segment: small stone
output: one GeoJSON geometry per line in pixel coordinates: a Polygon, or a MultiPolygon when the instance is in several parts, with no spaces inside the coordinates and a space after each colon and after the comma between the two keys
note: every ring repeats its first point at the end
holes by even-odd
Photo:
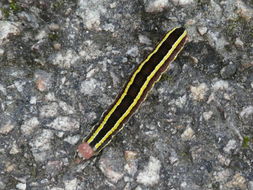
{"type": "Polygon", "coordinates": [[[11,120],[8,120],[8,118],[3,118],[2,120],[1,118],[0,129],[0,134],[4,134],[5,135],[12,131],[15,127],[15,126],[11,120]]]}
{"type": "Polygon", "coordinates": [[[244,46],[244,44],[238,36],[235,41],[235,46],[238,48],[243,48],[244,46]]]}
{"type": "Polygon", "coordinates": [[[32,142],[31,140],[29,144],[32,148],[31,149],[36,162],[42,162],[48,159],[50,159],[50,155],[52,155],[52,151],[51,153],[52,148],[51,141],[53,137],[53,135],[52,131],[44,129],[45,130],[40,131],[33,137],[32,142]]]}
{"type": "Polygon", "coordinates": [[[237,189],[235,188],[243,189],[247,189],[246,184],[246,180],[241,174],[237,173],[233,176],[232,180],[225,184],[225,186],[229,188],[230,189],[237,189]]]}
{"type": "Polygon", "coordinates": [[[68,137],[64,139],[64,141],[70,143],[68,144],[74,145],[79,141],[80,137],[80,135],[76,135],[74,136],[68,136],[68,137]]]}
{"type": "Polygon", "coordinates": [[[64,181],[65,188],[63,189],[70,190],[74,190],[78,189],[78,181],[75,177],[75,179],[69,180],[64,181]]]}
{"type": "MultiPolygon", "coordinates": [[[[99,160],[99,167],[102,172],[111,182],[116,183],[125,175],[121,172],[120,171],[121,168],[116,168],[113,164],[113,160],[105,155],[99,160]]],[[[118,162],[118,161],[119,160],[115,161],[118,162]]]]}
{"type": "Polygon", "coordinates": [[[208,90],[208,88],[206,84],[204,83],[199,84],[201,85],[194,87],[196,86],[192,86],[190,87],[191,93],[191,94],[194,100],[200,101],[204,99],[206,94],[208,90]]]}
{"type": "Polygon", "coordinates": [[[30,104],[34,104],[32,105],[36,104],[37,100],[38,99],[34,96],[32,96],[30,100],[30,104]]]}
{"type": "Polygon", "coordinates": [[[17,36],[15,35],[19,35],[21,31],[20,32],[20,28],[19,30],[20,23],[18,23],[7,21],[0,21],[0,29],[1,27],[0,34],[0,45],[4,45],[7,41],[8,43],[8,37],[12,35],[17,36]]]}
{"type": "Polygon", "coordinates": [[[21,132],[25,135],[29,136],[30,135],[34,132],[37,127],[38,129],[39,123],[39,122],[37,118],[35,117],[34,117],[30,119],[25,121],[24,124],[21,125],[21,132]]]}
{"type": "Polygon", "coordinates": [[[161,165],[160,161],[154,157],[151,156],[149,160],[149,162],[147,166],[145,167],[143,171],[138,174],[137,178],[137,182],[142,184],[146,186],[152,186],[158,183],[160,178],[159,173],[160,173],[161,165]]]}
{"type": "Polygon", "coordinates": [[[209,112],[204,112],[203,115],[204,119],[207,121],[212,117],[213,113],[212,111],[207,111],[209,112]]]}
{"type": "Polygon", "coordinates": [[[212,85],[213,90],[215,91],[224,90],[228,89],[229,85],[227,81],[221,80],[217,81],[212,85]]]}
{"type": "Polygon", "coordinates": [[[53,46],[55,50],[60,50],[61,48],[61,44],[59,43],[54,43],[53,46]]]}
{"type": "Polygon", "coordinates": [[[125,53],[128,55],[132,57],[137,57],[139,55],[139,51],[137,46],[135,46],[131,48],[125,53]]]}
{"type": "Polygon", "coordinates": [[[81,93],[83,93],[85,95],[93,95],[93,93],[94,93],[97,86],[99,86],[99,85],[98,81],[92,78],[91,78],[87,80],[86,80],[81,83],[81,90],[80,88],[81,93]]]}
{"type": "Polygon", "coordinates": [[[224,152],[229,153],[233,150],[236,149],[237,145],[236,140],[232,140],[234,139],[230,140],[229,140],[226,146],[223,148],[224,152]]]}
{"type": "Polygon", "coordinates": [[[187,127],[185,131],[181,134],[181,137],[183,141],[191,140],[194,136],[194,132],[192,128],[191,127],[187,127]]]}
{"type": "Polygon", "coordinates": [[[245,124],[249,124],[253,125],[253,106],[251,105],[248,106],[243,108],[244,109],[240,112],[240,116],[245,124]]]}
{"type": "Polygon", "coordinates": [[[56,31],[60,29],[60,26],[57,24],[53,23],[48,26],[51,31],[56,31]]]}
{"type": "Polygon", "coordinates": [[[141,44],[150,45],[153,43],[151,41],[147,36],[141,35],[138,36],[139,41],[141,44]]]}
{"type": "Polygon", "coordinates": [[[49,89],[52,85],[52,74],[46,72],[41,70],[40,70],[36,72],[35,73],[35,81],[37,89],[42,92],[44,91],[48,91],[49,89]]]}
{"type": "Polygon", "coordinates": [[[20,151],[20,150],[17,145],[15,141],[14,141],[12,145],[12,147],[10,151],[10,154],[14,155],[19,153],[20,151]]]}
{"type": "Polygon", "coordinates": [[[22,190],[26,190],[26,184],[22,183],[18,183],[16,186],[17,189],[22,190]]]}
{"type": "Polygon", "coordinates": [[[228,165],[232,162],[231,161],[230,159],[223,156],[224,155],[219,154],[218,157],[219,162],[224,165],[226,166],[230,166],[228,165]]]}
{"type": "Polygon", "coordinates": [[[49,124],[47,126],[54,129],[61,131],[77,131],[79,129],[80,125],[78,121],[76,119],[65,116],[60,116],[55,119],[49,124]]]}
{"type": "Polygon", "coordinates": [[[230,173],[229,169],[226,169],[218,172],[214,172],[213,176],[214,174],[214,179],[219,182],[223,182],[227,180],[231,175],[231,171],[230,173]]]}
{"type": "Polygon", "coordinates": [[[175,5],[179,5],[184,6],[194,3],[194,0],[172,0],[172,1],[175,5]]]}
{"type": "Polygon", "coordinates": [[[3,56],[4,54],[4,49],[0,49],[0,56],[3,56]]]}
{"type": "Polygon", "coordinates": [[[153,12],[161,12],[169,6],[169,4],[168,0],[150,0],[152,1],[147,1],[145,8],[145,11],[150,13],[153,12]]]}
{"type": "Polygon", "coordinates": [[[137,156],[137,152],[131,151],[125,151],[124,158],[125,156],[126,161],[128,161],[135,160],[137,156]]]}
{"type": "Polygon", "coordinates": [[[253,15],[253,9],[248,6],[241,0],[237,0],[236,3],[237,8],[237,12],[240,16],[248,21],[250,21],[252,19],[253,15]]]}
{"type": "Polygon", "coordinates": [[[77,62],[80,58],[80,57],[77,53],[72,50],[68,50],[65,52],[56,52],[58,53],[53,55],[50,57],[50,61],[51,60],[53,65],[56,65],[62,68],[69,68],[77,62]]]}
{"type": "Polygon", "coordinates": [[[220,73],[223,79],[227,79],[230,78],[236,73],[237,67],[235,64],[230,64],[226,66],[221,69],[220,73]]]}
{"type": "Polygon", "coordinates": [[[40,117],[44,118],[55,117],[58,113],[58,104],[54,102],[53,103],[46,105],[42,106],[40,109],[40,117]]]}
{"type": "Polygon", "coordinates": [[[132,151],[125,151],[125,158],[127,162],[127,163],[124,167],[125,171],[126,170],[129,175],[134,176],[137,171],[137,161],[136,156],[137,158],[137,153],[132,151]]]}
{"type": "Polygon", "coordinates": [[[75,113],[75,109],[71,106],[66,103],[67,102],[60,101],[59,103],[59,107],[63,110],[65,114],[70,115],[75,113]]]}
{"type": "Polygon", "coordinates": [[[202,36],[207,33],[207,27],[201,26],[200,25],[197,29],[200,35],[202,35],[202,36]]]}

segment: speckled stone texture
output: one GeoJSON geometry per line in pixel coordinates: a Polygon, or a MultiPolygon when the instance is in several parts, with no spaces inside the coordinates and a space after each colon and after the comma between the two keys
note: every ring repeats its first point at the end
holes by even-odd
{"type": "Polygon", "coordinates": [[[253,190],[253,3],[249,0],[119,0],[0,0],[0,190],[88,190],[93,189],[158,190],[253,190]],[[75,149],[117,95],[136,65],[143,60],[166,32],[176,26],[183,26],[187,29],[189,37],[185,48],[154,88],[145,102],[124,128],[98,156],[86,162],[79,162],[75,149]]]}

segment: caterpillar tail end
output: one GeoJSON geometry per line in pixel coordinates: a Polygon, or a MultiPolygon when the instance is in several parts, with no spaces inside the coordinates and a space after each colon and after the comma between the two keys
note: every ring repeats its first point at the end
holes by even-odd
{"type": "Polygon", "coordinates": [[[81,143],[78,147],[77,150],[81,157],[82,157],[86,160],[90,159],[93,155],[94,156],[95,153],[91,146],[86,142],[81,143]]]}

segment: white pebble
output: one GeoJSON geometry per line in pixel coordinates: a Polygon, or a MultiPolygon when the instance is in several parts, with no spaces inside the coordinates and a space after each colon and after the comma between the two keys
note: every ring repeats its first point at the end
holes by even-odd
{"type": "Polygon", "coordinates": [[[148,166],[146,166],[142,172],[141,171],[137,177],[137,182],[147,186],[151,186],[157,184],[159,181],[160,177],[159,175],[161,167],[161,164],[159,160],[151,156],[149,160],[148,166]]]}
{"type": "Polygon", "coordinates": [[[187,127],[183,133],[181,135],[182,140],[184,141],[191,140],[194,136],[194,131],[191,127],[187,127]]]}
{"type": "Polygon", "coordinates": [[[212,117],[213,113],[212,111],[207,111],[209,112],[204,112],[203,115],[204,119],[207,121],[212,117]]]}
{"type": "Polygon", "coordinates": [[[188,5],[194,3],[194,0],[172,0],[172,1],[175,5],[179,5],[183,6],[188,5]]]}
{"type": "Polygon", "coordinates": [[[55,119],[49,124],[47,126],[54,129],[61,131],[75,131],[79,129],[80,125],[78,121],[73,118],[72,118],[65,116],[60,116],[55,119]]]}
{"type": "Polygon", "coordinates": [[[4,49],[0,49],[0,56],[3,56],[4,54],[4,49]]]}
{"type": "Polygon", "coordinates": [[[230,151],[236,149],[237,145],[236,140],[232,139],[233,140],[229,140],[226,146],[223,148],[224,152],[228,153],[232,152],[230,151]]]}
{"type": "Polygon", "coordinates": [[[203,35],[207,33],[207,27],[201,26],[200,26],[197,28],[200,35],[203,35]]]}
{"type": "Polygon", "coordinates": [[[31,118],[30,119],[25,121],[23,125],[21,125],[21,131],[23,134],[28,136],[29,135],[37,128],[38,128],[39,122],[37,118],[35,117],[31,118]]]}
{"type": "Polygon", "coordinates": [[[57,115],[58,111],[58,104],[54,102],[53,103],[46,105],[42,106],[40,109],[40,117],[45,118],[53,117],[57,115]]]}
{"type": "Polygon", "coordinates": [[[235,41],[235,46],[238,48],[243,48],[244,46],[244,44],[238,36],[235,41]]]}
{"type": "Polygon", "coordinates": [[[22,183],[18,183],[16,186],[17,189],[22,190],[26,190],[26,184],[22,183]]]}
{"type": "Polygon", "coordinates": [[[208,90],[208,88],[206,84],[204,83],[199,84],[201,85],[194,87],[196,86],[192,86],[190,87],[191,93],[191,94],[194,100],[200,101],[204,99],[206,94],[208,90]]]}
{"type": "Polygon", "coordinates": [[[169,4],[168,0],[153,0],[148,2],[146,8],[145,6],[145,11],[148,12],[160,12],[162,11],[169,6],[169,4]]]}
{"type": "Polygon", "coordinates": [[[81,93],[83,93],[85,95],[93,95],[93,93],[94,93],[97,86],[99,86],[99,82],[96,80],[92,78],[91,78],[87,80],[86,80],[81,83],[81,87],[80,89],[81,93]]]}

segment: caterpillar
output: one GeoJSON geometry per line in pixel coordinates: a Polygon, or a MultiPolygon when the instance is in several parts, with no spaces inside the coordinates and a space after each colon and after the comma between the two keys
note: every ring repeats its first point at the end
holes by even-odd
{"type": "Polygon", "coordinates": [[[114,102],[102,116],[100,122],[94,126],[89,134],[82,142],[77,149],[79,156],[83,157],[84,159],[88,159],[98,154],[112,139],[123,127],[123,125],[137,109],[140,105],[145,99],[148,93],[166,70],[168,69],[171,62],[175,60],[177,56],[183,48],[187,40],[187,31],[182,27],[177,27],[168,32],[158,44],[152,52],[148,55],[146,59],[139,64],[131,75],[128,81],[121,92],[119,94],[114,102]]]}

